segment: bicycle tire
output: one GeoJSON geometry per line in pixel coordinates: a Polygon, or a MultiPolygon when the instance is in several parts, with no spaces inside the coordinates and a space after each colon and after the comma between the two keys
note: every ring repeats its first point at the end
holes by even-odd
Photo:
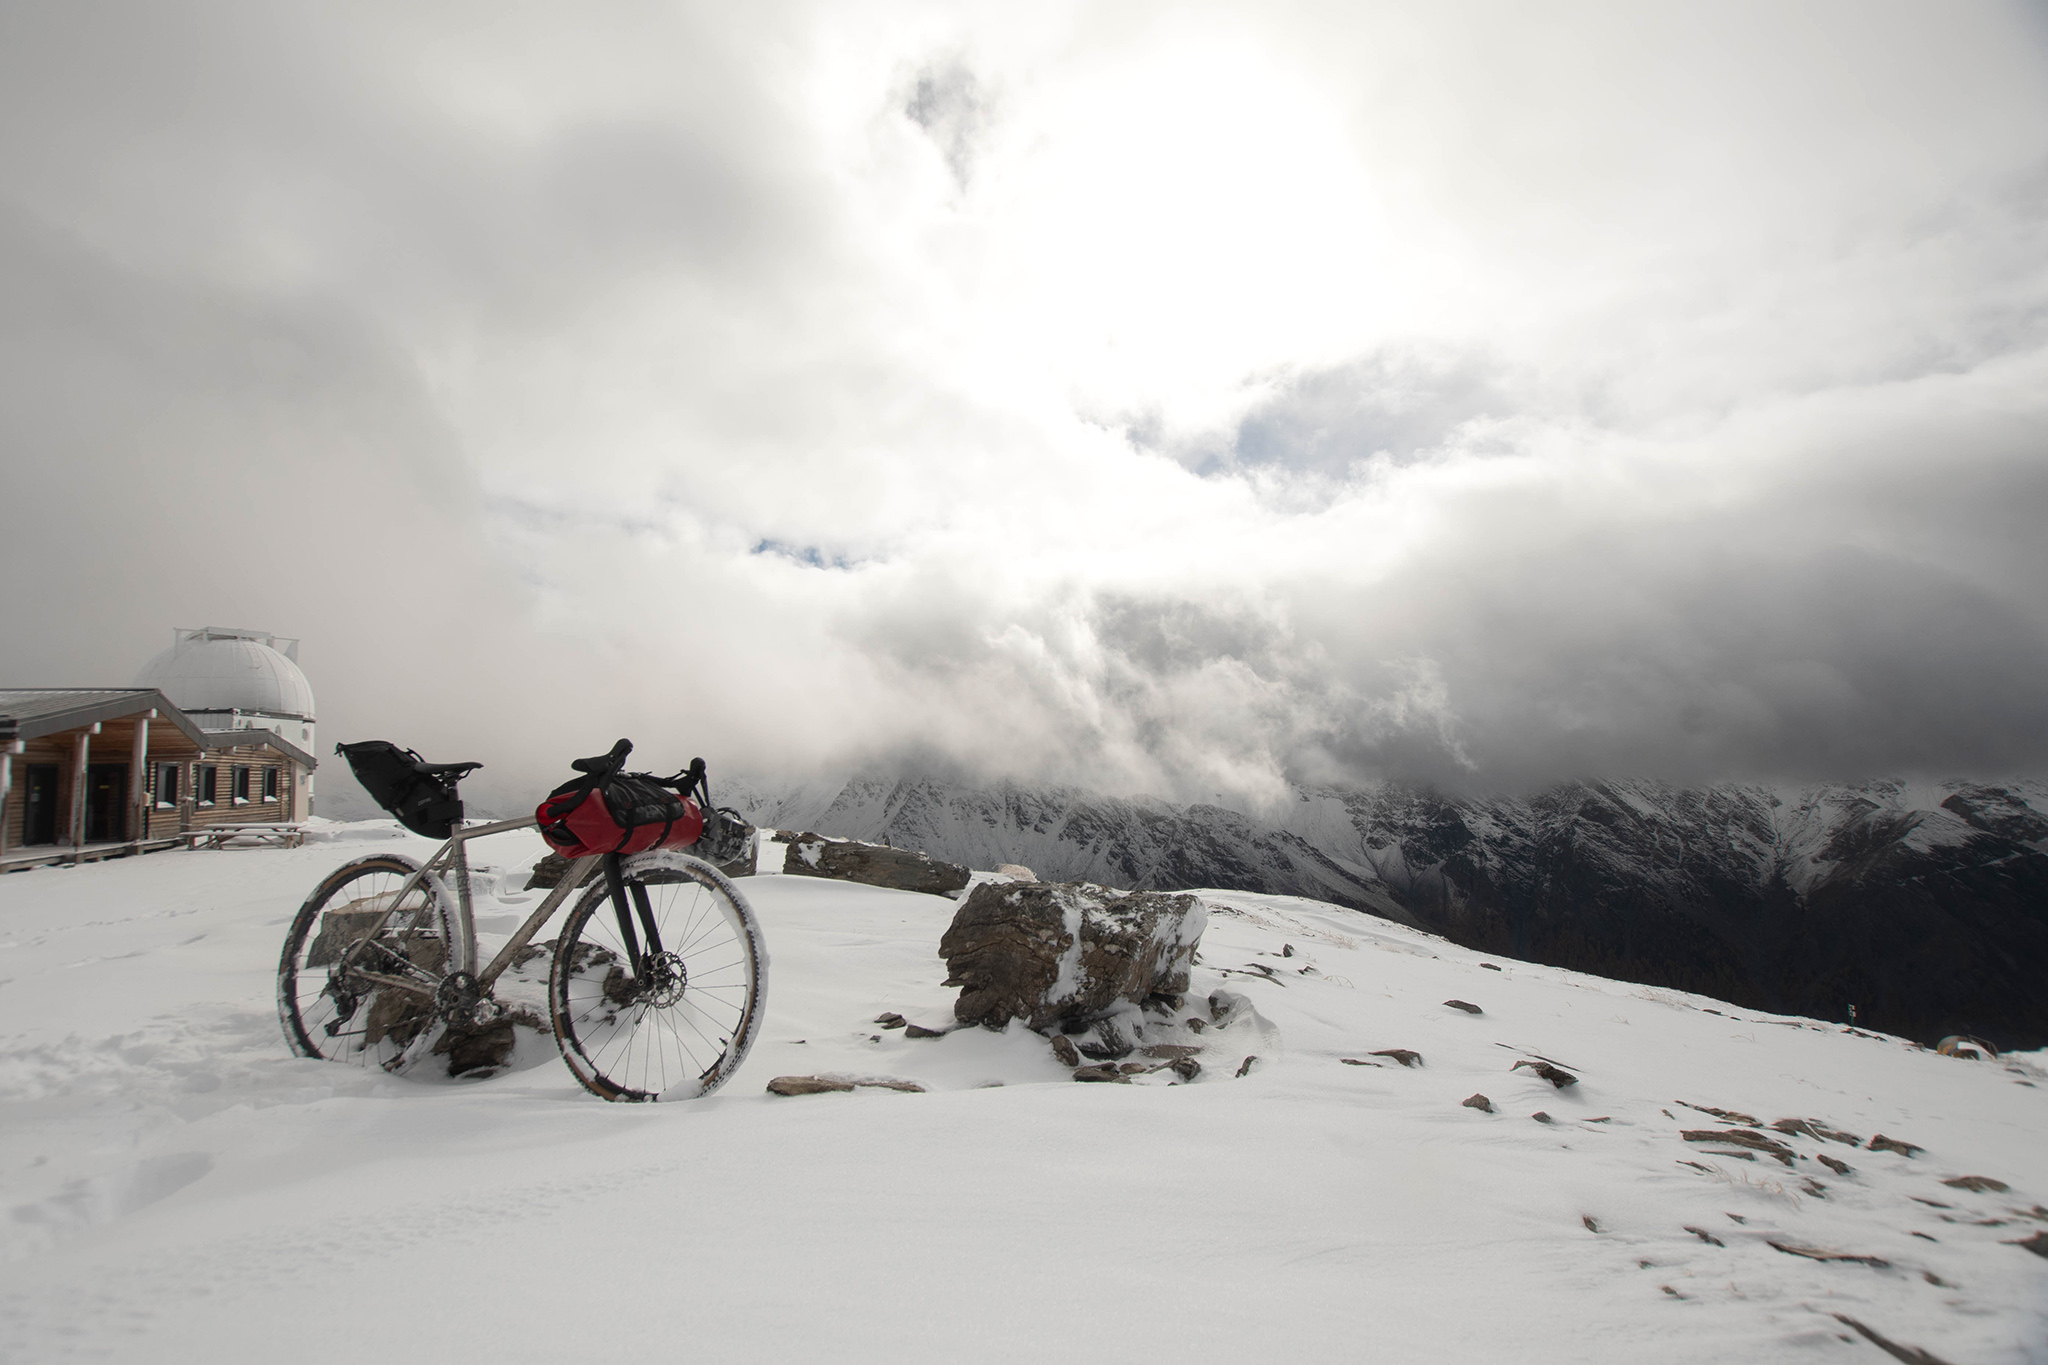
{"type": "MultiPolygon", "coordinates": [[[[278,967],[278,1013],[287,1040],[295,1055],[393,1071],[403,1069],[436,1031],[432,1002],[403,991],[354,980],[341,969],[342,952],[360,940],[365,919],[379,913],[420,864],[401,855],[379,854],[352,860],[327,875],[299,909],[288,932],[278,967]],[[363,917],[353,922],[328,915],[363,917]]],[[[447,898],[437,879],[429,877],[413,890],[377,936],[374,968],[433,986],[445,970],[455,937],[447,898]]]]}
{"type": "Polygon", "coordinates": [[[768,957],[757,920],[736,886],[712,865],[666,849],[625,859],[620,870],[631,902],[635,885],[644,890],[664,948],[655,966],[633,978],[606,881],[601,876],[583,893],[560,931],[550,975],[550,1015],[563,1059],[582,1085],[606,1100],[632,1102],[684,1100],[708,1095],[740,1068],[756,1038],[765,1010],[768,957]]]}

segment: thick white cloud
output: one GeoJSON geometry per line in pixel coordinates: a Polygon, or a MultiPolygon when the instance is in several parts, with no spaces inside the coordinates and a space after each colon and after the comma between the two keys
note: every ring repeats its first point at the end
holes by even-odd
{"type": "Polygon", "coordinates": [[[2048,447],[2048,31],[2028,9],[1844,7],[849,7],[329,8],[16,6],[0,22],[0,441],[7,496],[4,683],[123,681],[174,624],[251,624],[302,635],[328,735],[385,734],[442,756],[484,758],[504,802],[621,732],[668,759],[790,770],[899,759],[1184,794],[1395,771],[1494,785],[1590,771],[1804,773],[2025,767],[2043,762],[2048,447]]]}

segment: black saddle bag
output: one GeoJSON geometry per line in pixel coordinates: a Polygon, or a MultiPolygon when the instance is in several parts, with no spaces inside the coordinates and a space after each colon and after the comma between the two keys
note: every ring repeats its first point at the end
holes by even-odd
{"type": "Polygon", "coordinates": [[[424,760],[414,751],[402,749],[389,742],[379,740],[337,745],[337,752],[346,758],[357,780],[374,800],[410,831],[429,838],[447,839],[465,813],[455,783],[444,775],[424,771],[424,760]]]}

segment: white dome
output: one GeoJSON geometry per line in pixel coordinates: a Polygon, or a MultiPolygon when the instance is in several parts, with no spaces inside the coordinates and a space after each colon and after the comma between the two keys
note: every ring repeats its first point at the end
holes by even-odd
{"type": "MultiPolygon", "coordinates": [[[[307,680],[294,661],[272,646],[276,638],[265,633],[208,627],[197,631],[178,630],[177,644],[145,665],[136,678],[136,685],[160,690],[169,701],[184,711],[242,711],[309,719],[314,716],[314,696],[307,680]]],[[[286,643],[295,650],[296,640],[286,643]]]]}

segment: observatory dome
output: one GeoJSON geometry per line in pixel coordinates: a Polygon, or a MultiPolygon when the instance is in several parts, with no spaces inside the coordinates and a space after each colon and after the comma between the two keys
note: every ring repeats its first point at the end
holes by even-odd
{"type": "Polygon", "coordinates": [[[294,660],[298,641],[280,639],[266,632],[209,627],[196,630],[177,629],[174,647],[148,662],[137,676],[137,686],[157,688],[169,701],[210,729],[236,727],[215,719],[236,713],[311,721],[314,715],[314,697],[307,679],[294,660]]]}

